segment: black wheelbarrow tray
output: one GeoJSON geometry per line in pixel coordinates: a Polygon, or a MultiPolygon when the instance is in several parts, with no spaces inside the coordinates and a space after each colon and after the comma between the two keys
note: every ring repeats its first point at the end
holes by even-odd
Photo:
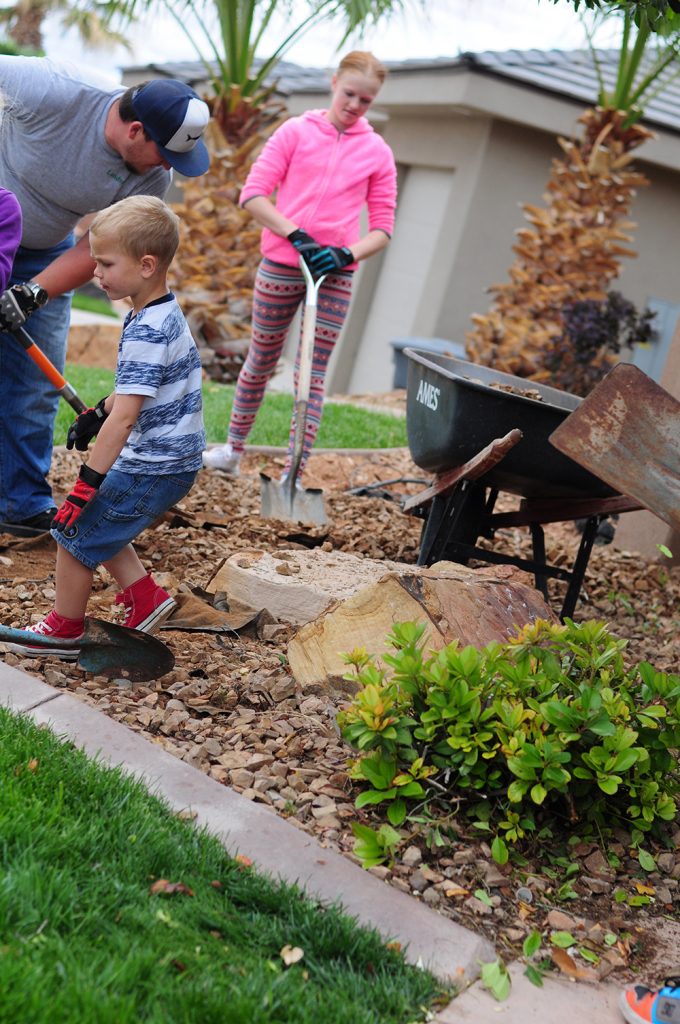
{"type": "Polygon", "coordinates": [[[423,469],[438,475],[467,462],[493,441],[518,428],[523,437],[484,477],[484,483],[490,487],[529,498],[607,498],[619,493],[606,483],[560,452],[549,441],[549,437],[583,401],[580,397],[534,382],[449,356],[406,348],[405,353],[408,359],[407,420],[408,444],[413,461],[423,469]]]}

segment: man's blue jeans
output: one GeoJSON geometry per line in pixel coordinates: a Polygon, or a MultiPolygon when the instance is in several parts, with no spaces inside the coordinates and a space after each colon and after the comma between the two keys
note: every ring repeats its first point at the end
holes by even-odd
{"type": "MultiPolygon", "coordinates": [[[[32,361],[18,341],[9,334],[0,334],[0,521],[19,522],[44,512],[54,506],[51,490],[46,478],[51,464],[54,422],[60,397],[54,387],[32,361]]],[[[64,370],[72,292],[52,299],[28,319],[26,331],[60,372],[64,370]]],[[[51,250],[27,250],[20,247],[14,262],[11,283],[20,283],[30,280],[74,243],[70,236],[51,250]]]]}

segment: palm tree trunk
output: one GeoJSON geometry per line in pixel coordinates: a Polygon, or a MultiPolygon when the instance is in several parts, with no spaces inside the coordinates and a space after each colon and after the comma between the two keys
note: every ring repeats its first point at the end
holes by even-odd
{"type": "Polygon", "coordinates": [[[510,282],[490,287],[494,299],[487,315],[472,315],[474,327],[466,336],[468,357],[473,361],[533,380],[547,380],[551,375],[544,365],[557,338],[563,333],[563,305],[585,299],[604,300],[609,284],[619,276],[621,259],[635,256],[628,233],[635,225],[628,220],[631,204],[638,188],[649,184],[645,177],[630,166],[634,150],[654,134],[639,124],[628,124],[628,113],[600,107],[586,111],[579,120],[583,126],[579,139],[558,139],[564,155],[553,161],[543,208],[527,204],[522,208],[531,226],[517,231],[518,241],[513,247],[516,258],[510,270],[510,282]]]}
{"type": "MultiPolygon", "coordinates": [[[[237,104],[229,115],[224,108],[214,111],[206,135],[206,142],[211,153],[211,165],[205,176],[182,180],[183,202],[173,206],[181,219],[181,244],[172,269],[171,284],[185,313],[200,350],[203,365],[212,380],[235,381],[248,349],[254,277],[260,258],[260,228],[250,215],[238,205],[238,198],[250,168],[269,136],[287,116],[283,104],[270,100],[264,107],[254,109],[246,103],[237,104]]],[[[214,98],[205,101],[214,106],[214,98]]]]}

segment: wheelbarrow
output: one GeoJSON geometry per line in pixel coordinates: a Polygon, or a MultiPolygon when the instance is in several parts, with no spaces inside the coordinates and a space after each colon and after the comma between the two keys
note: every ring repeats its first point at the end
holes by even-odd
{"type": "Polygon", "coordinates": [[[637,509],[641,505],[554,448],[548,439],[561,424],[566,424],[584,401],[578,396],[449,356],[405,349],[409,362],[407,394],[407,435],[412,458],[417,465],[436,474],[430,487],[404,501],[403,510],[424,519],[418,563],[425,566],[446,558],[466,565],[471,560],[511,564],[534,574],[536,586],[548,601],[547,580],[554,577],[568,583],[560,617],[572,616],[600,522],[609,515],[637,509]],[[573,566],[548,565],[542,524],[582,519],[586,522],[573,566]],[[530,528],[533,557],[528,559],[477,546],[478,537],[493,538],[497,529],[521,526],[530,528]],[[517,495],[522,499],[516,511],[497,513],[494,509],[500,490],[517,495]]]}
{"type": "Polygon", "coordinates": [[[680,534],[680,403],[633,364],[621,363],[615,366],[578,407],[549,437],[549,442],[580,465],[639,502],[680,534]]]}

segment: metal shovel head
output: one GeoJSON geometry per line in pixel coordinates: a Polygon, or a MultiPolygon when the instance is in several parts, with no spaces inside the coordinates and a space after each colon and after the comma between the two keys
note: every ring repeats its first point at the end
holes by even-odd
{"type": "Polygon", "coordinates": [[[306,488],[296,487],[293,473],[283,482],[274,480],[266,474],[260,472],[261,492],[261,514],[263,518],[274,518],[279,520],[323,526],[328,522],[321,488],[306,488]]]}
{"type": "MultiPolygon", "coordinates": [[[[84,633],[79,643],[79,652],[75,664],[83,670],[110,678],[124,677],[133,682],[139,682],[156,679],[170,671],[175,663],[174,655],[164,643],[149,634],[95,618],[87,618],[84,633]]],[[[0,642],[16,642],[46,649],[63,647],[63,641],[31,632],[0,625],[0,642]]]]}

